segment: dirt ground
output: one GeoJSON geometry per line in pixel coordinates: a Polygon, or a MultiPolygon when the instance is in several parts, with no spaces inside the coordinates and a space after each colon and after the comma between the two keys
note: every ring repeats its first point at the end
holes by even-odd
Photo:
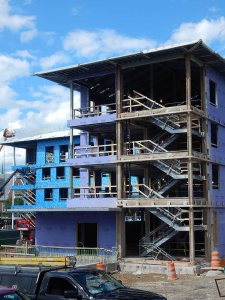
{"type": "Polygon", "coordinates": [[[204,273],[199,276],[195,275],[181,275],[177,276],[177,280],[168,280],[167,275],[157,274],[139,274],[141,275],[126,273],[119,272],[112,275],[116,278],[122,280],[123,284],[130,287],[155,292],[164,296],[169,300],[195,300],[199,299],[214,300],[218,300],[225,299],[225,279],[225,274],[210,274],[204,273]],[[218,282],[220,282],[221,291],[224,295],[224,297],[220,297],[217,288],[215,279],[224,279],[218,282]]]}

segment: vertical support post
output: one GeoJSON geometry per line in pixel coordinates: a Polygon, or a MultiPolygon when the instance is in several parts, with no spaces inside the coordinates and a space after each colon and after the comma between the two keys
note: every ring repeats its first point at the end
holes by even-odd
{"type": "Polygon", "coordinates": [[[150,98],[153,99],[154,99],[154,72],[152,71],[154,71],[153,67],[154,69],[154,64],[150,64],[149,67],[150,87],[150,98]]]}
{"type": "MultiPolygon", "coordinates": [[[[13,147],[13,164],[15,167],[16,163],[16,158],[15,147],[13,147]]],[[[14,211],[12,214],[11,225],[12,229],[14,229],[14,222],[15,218],[14,215],[14,211]]],[[[15,201],[15,192],[16,191],[12,190],[12,205],[14,205],[15,201]]],[[[13,181],[12,185],[16,184],[15,183],[15,176],[13,176],[13,181]]]]}
{"type": "MultiPolygon", "coordinates": [[[[116,133],[117,155],[117,160],[119,161],[123,152],[123,143],[124,145],[123,136],[123,126],[122,122],[119,118],[122,111],[123,84],[122,71],[121,66],[118,65],[116,66],[115,81],[116,108],[117,119],[116,124],[116,133]]],[[[116,225],[117,223],[116,230],[116,239],[118,254],[119,257],[123,257],[125,254],[125,232],[124,228],[125,224],[124,220],[123,211],[121,212],[117,212],[116,225]]],[[[117,197],[117,199],[122,199],[124,196],[124,165],[120,163],[117,163],[116,170],[117,197]]]]}
{"type": "MultiPolygon", "coordinates": [[[[123,143],[124,145],[123,136],[123,127],[122,120],[119,120],[120,115],[122,111],[122,90],[123,86],[122,77],[122,71],[120,66],[116,66],[116,72],[115,76],[116,76],[115,80],[116,106],[117,113],[116,130],[116,134],[117,154],[117,160],[120,160],[121,156],[123,153],[123,143]]],[[[123,187],[124,177],[123,171],[124,167],[123,164],[119,163],[117,165],[117,191],[118,199],[122,199],[124,195],[124,185],[123,187]]]]}
{"type": "Polygon", "coordinates": [[[192,125],[191,104],[191,54],[188,54],[185,59],[186,75],[186,103],[188,112],[187,115],[187,139],[188,161],[188,195],[190,207],[189,210],[189,258],[191,263],[195,263],[195,247],[194,226],[194,219],[193,198],[193,177],[192,154],[192,125]]]}
{"type": "MultiPolygon", "coordinates": [[[[74,97],[73,84],[71,81],[70,88],[70,119],[72,120],[74,117],[74,97]]],[[[73,159],[74,157],[74,144],[73,131],[73,127],[70,127],[70,142],[69,146],[70,152],[70,159],[73,159]]],[[[73,185],[73,168],[74,167],[70,166],[70,188],[69,197],[70,199],[74,198],[73,185]]]]}
{"type": "MultiPolygon", "coordinates": [[[[204,222],[207,226],[207,230],[205,232],[205,256],[206,260],[209,260],[211,255],[211,240],[212,236],[211,231],[211,216],[210,216],[212,212],[210,208],[204,208],[204,213],[203,218],[204,222]]],[[[200,76],[201,98],[201,105],[202,109],[206,114],[206,101],[205,80],[205,75],[206,73],[205,66],[202,66],[200,70],[200,76]]],[[[203,176],[205,176],[203,191],[203,196],[206,200],[207,205],[209,205],[212,203],[209,203],[210,199],[209,194],[209,175],[208,166],[206,162],[203,163],[203,176]]],[[[207,134],[203,134],[205,135],[202,138],[202,151],[206,156],[208,153],[208,149],[207,134]]],[[[207,120],[206,118],[202,120],[202,130],[204,133],[208,133],[207,120]]]]}

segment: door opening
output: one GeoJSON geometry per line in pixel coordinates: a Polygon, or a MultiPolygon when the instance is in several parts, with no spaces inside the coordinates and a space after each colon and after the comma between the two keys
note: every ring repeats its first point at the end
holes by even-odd
{"type": "Polygon", "coordinates": [[[93,248],[97,248],[98,243],[97,238],[97,223],[78,223],[77,226],[77,247],[82,247],[89,248],[87,247],[93,248]]]}

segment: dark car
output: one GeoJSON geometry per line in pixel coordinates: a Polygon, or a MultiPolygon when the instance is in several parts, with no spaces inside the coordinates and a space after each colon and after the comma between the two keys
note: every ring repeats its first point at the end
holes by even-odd
{"type": "Polygon", "coordinates": [[[8,299],[13,300],[30,300],[30,298],[29,298],[15,289],[7,287],[1,286],[0,287],[0,300],[4,300],[8,299]]]}
{"type": "Polygon", "coordinates": [[[164,296],[151,292],[126,287],[119,281],[110,275],[104,272],[97,270],[89,271],[83,270],[79,270],[79,272],[71,272],[72,276],[85,291],[89,295],[88,299],[96,299],[101,300],[105,299],[109,300],[111,299],[144,300],[150,299],[153,300],[167,300],[164,296]]]}

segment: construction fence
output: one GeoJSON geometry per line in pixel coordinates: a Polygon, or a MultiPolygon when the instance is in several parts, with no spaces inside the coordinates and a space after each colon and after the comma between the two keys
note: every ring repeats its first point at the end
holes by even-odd
{"type": "Polygon", "coordinates": [[[24,257],[28,258],[37,257],[46,258],[69,257],[76,257],[76,266],[82,266],[86,265],[95,264],[99,262],[102,262],[106,264],[115,263],[117,262],[117,252],[116,248],[109,249],[99,248],[93,248],[71,247],[44,246],[31,245],[27,244],[23,246],[11,245],[1,245],[0,257],[24,257]]]}

